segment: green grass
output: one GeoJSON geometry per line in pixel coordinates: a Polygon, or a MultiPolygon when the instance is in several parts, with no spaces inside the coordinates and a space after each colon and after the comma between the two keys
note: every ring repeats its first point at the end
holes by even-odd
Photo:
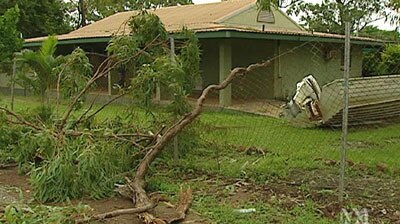
{"type": "MultiPolygon", "coordinates": [[[[97,121],[103,121],[107,119],[126,115],[130,107],[126,105],[114,104],[99,112],[96,116],[97,121]]],[[[36,108],[41,106],[40,100],[36,97],[30,96],[24,97],[18,96],[15,100],[14,110],[18,112],[22,112],[36,108]]],[[[60,104],[58,110],[54,101],[55,100],[50,100],[50,103],[56,112],[61,116],[68,107],[67,101],[60,104]]],[[[0,104],[1,104],[10,108],[10,98],[6,96],[0,96],[0,104]]],[[[78,110],[72,112],[74,116],[79,116],[89,108],[88,102],[83,107],[78,110]]],[[[139,121],[144,121],[145,115],[145,111],[139,108],[135,108],[135,114],[141,118],[144,118],[139,121]]],[[[92,107],[91,112],[93,112],[100,108],[103,104],[97,103],[92,107]]]]}
{"type": "MultiPolygon", "coordinates": [[[[186,154],[176,164],[166,157],[160,161],[161,167],[156,166],[149,181],[149,190],[154,191],[161,191],[171,195],[176,200],[174,193],[187,186],[194,188],[195,194],[193,209],[209,218],[214,223],[333,223],[333,221],[321,217],[316,211],[316,204],[311,200],[307,200],[303,206],[297,206],[289,208],[260,199],[254,200],[244,200],[237,204],[232,204],[227,197],[215,196],[215,189],[219,189],[217,185],[206,183],[202,179],[189,182],[181,178],[187,174],[216,176],[217,179],[247,180],[262,185],[275,180],[283,180],[291,175],[295,171],[306,173],[310,171],[321,170],[321,175],[324,175],[324,170],[333,168],[325,165],[324,160],[339,160],[341,147],[341,131],[337,129],[309,128],[307,129],[294,127],[279,119],[227,111],[205,112],[201,117],[200,130],[201,138],[208,143],[196,149],[186,150],[186,154]],[[239,149],[253,146],[263,149],[266,155],[244,153],[239,149]],[[246,214],[237,213],[237,208],[255,208],[258,212],[246,214]]],[[[366,164],[374,176],[379,174],[375,166],[383,163],[388,166],[388,174],[384,174],[386,179],[396,178],[394,174],[400,170],[400,164],[398,160],[400,156],[400,124],[394,124],[386,127],[354,129],[350,129],[349,140],[348,159],[358,164],[366,164]]],[[[128,106],[112,105],[99,114],[98,119],[102,120],[123,114],[128,106]]],[[[33,98],[18,97],[16,103],[16,110],[20,111],[39,106],[39,102],[33,98]]],[[[138,108],[139,117],[145,113],[138,108]]],[[[8,99],[4,98],[3,103],[8,103],[8,99]]],[[[66,109],[64,104],[59,111],[66,109]]],[[[304,189],[309,190],[307,185],[303,185],[304,189]]],[[[351,171],[349,175],[357,175],[351,171]]]]}
{"type": "Polygon", "coordinates": [[[277,207],[266,204],[262,201],[258,201],[245,204],[244,209],[248,208],[255,209],[255,212],[249,213],[241,213],[237,210],[241,208],[233,208],[229,203],[223,202],[221,203],[220,199],[210,196],[203,197],[198,197],[195,203],[199,204],[201,205],[194,208],[198,208],[198,211],[209,216],[212,220],[216,220],[215,223],[226,224],[226,223],[247,224],[251,222],[253,224],[278,223],[288,223],[305,224],[322,223],[320,224],[329,223],[335,223],[331,220],[328,220],[320,217],[314,213],[314,205],[309,201],[305,207],[296,207],[290,212],[280,209],[277,207]],[[211,212],[208,208],[210,207],[214,208],[211,212]]]}

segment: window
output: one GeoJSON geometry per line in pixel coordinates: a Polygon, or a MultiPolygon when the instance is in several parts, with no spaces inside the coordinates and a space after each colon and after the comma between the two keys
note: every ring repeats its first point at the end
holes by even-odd
{"type": "Polygon", "coordinates": [[[271,23],[275,23],[275,19],[274,15],[272,11],[264,10],[260,11],[259,12],[257,18],[257,22],[271,23]]]}

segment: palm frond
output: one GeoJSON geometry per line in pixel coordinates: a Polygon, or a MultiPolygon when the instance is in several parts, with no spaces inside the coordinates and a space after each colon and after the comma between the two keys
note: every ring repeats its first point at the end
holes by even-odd
{"type": "Polygon", "coordinates": [[[42,44],[42,46],[40,50],[40,54],[45,57],[52,56],[54,55],[57,48],[58,40],[55,36],[49,36],[42,44]]]}

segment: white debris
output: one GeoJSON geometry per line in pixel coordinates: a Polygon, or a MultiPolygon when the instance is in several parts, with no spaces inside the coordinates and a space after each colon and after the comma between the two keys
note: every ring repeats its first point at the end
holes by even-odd
{"type": "Polygon", "coordinates": [[[308,75],[308,76],[304,78],[301,82],[297,83],[296,93],[292,99],[285,107],[285,111],[283,115],[286,116],[290,116],[294,118],[300,113],[305,112],[310,120],[316,121],[321,119],[322,115],[319,108],[319,102],[321,94],[321,89],[316,80],[312,75],[308,75]]]}
{"type": "Polygon", "coordinates": [[[256,209],[255,208],[252,208],[248,209],[237,209],[234,211],[241,213],[252,213],[256,212],[256,209]]]}

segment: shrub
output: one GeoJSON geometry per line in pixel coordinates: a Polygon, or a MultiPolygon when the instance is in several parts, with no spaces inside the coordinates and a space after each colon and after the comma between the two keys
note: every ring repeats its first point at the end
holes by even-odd
{"type": "Polygon", "coordinates": [[[74,198],[79,198],[86,195],[96,199],[104,198],[113,194],[114,184],[123,178],[122,174],[127,172],[134,168],[133,154],[135,151],[129,145],[123,144],[117,144],[112,141],[102,141],[94,143],[84,138],[66,140],[68,141],[64,148],[58,149],[61,151],[52,158],[45,161],[31,172],[31,182],[34,189],[34,194],[35,198],[41,201],[62,201],[74,198]]]}
{"type": "Polygon", "coordinates": [[[372,76],[377,75],[382,73],[382,71],[380,71],[382,61],[381,58],[381,51],[376,49],[366,49],[363,54],[363,65],[362,70],[363,76],[372,76]]]}
{"type": "Polygon", "coordinates": [[[38,224],[44,223],[51,224],[56,224],[60,223],[67,224],[72,224],[76,222],[74,218],[83,217],[85,213],[89,212],[91,209],[87,206],[80,205],[75,207],[60,207],[40,205],[30,206],[23,204],[18,205],[11,205],[7,206],[5,210],[4,215],[0,215],[0,223],[19,224],[23,223],[38,224]]]}
{"type": "Polygon", "coordinates": [[[12,154],[13,144],[19,140],[20,138],[20,128],[18,128],[7,125],[7,123],[4,116],[0,112],[0,163],[6,163],[14,161],[13,155],[12,154]]]}
{"type": "Polygon", "coordinates": [[[365,49],[363,57],[363,76],[383,75],[400,74],[400,45],[388,45],[383,49],[365,49]]]}
{"type": "Polygon", "coordinates": [[[382,60],[381,65],[381,69],[384,74],[400,74],[400,45],[390,45],[386,47],[386,49],[382,52],[381,56],[382,60]]]}

